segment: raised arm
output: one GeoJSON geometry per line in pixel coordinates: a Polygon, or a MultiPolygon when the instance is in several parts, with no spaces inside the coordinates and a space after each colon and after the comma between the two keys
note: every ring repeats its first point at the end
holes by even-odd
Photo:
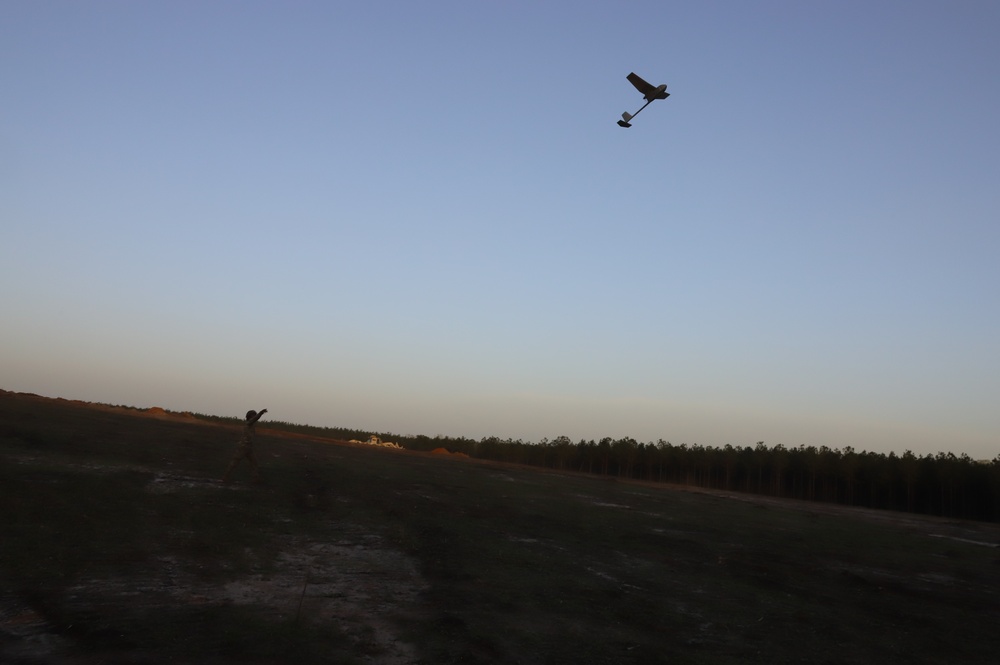
{"type": "Polygon", "coordinates": [[[253,420],[249,422],[249,424],[253,424],[257,422],[267,411],[266,407],[257,413],[253,420]]]}

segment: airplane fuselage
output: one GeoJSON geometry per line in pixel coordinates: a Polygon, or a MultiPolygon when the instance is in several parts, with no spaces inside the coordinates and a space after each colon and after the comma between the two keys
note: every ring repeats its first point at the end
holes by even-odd
{"type": "Polygon", "coordinates": [[[657,99],[665,99],[670,95],[666,91],[666,84],[661,84],[654,89],[648,92],[644,97],[647,101],[651,102],[657,99]]]}

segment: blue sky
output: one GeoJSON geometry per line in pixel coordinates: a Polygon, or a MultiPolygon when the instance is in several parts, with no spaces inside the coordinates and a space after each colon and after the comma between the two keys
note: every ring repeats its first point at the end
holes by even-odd
{"type": "Polygon", "coordinates": [[[0,388],[77,399],[230,415],[265,406],[276,420],[408,434],[539,439],[620,437],[708,445],[822,445],[889,452],[1000,454],[1000,41],[1000,5],[994,2],[504,2],[10,2],[0,4],[0,312],[0,388]],[[624,77],[631,71],[670,88],[671,98],[651,105],[624,131],[614,121],[643,102],[624,77]]]}

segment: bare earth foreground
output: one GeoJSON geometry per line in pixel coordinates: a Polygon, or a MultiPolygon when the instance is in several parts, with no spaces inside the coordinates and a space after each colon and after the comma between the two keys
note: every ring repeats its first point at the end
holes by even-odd
{"type": "Polygon", "coordinates": [[[258,447],[265,483],[251,486],[245,467],[229,486],[219,482],[239,430],[156,409],[138,411],[0,391],[0,663],[389,663],[874,663],[993,663],[1000,653],[1000,526],[632,483],[485,463],[450,455],[380,449],[259,429],[258,447]]]}

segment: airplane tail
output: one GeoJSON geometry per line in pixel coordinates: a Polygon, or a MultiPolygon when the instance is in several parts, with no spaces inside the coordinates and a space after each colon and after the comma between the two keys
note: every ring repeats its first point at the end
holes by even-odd
{"type": "Polygon", "coordinates": [[[628,122],[632,119],[633,115],[626,112],[623,112],[622,116],[622,120],[619,120],[617,124],[622,127],[631,127],[631,124],[628,122]]]}

